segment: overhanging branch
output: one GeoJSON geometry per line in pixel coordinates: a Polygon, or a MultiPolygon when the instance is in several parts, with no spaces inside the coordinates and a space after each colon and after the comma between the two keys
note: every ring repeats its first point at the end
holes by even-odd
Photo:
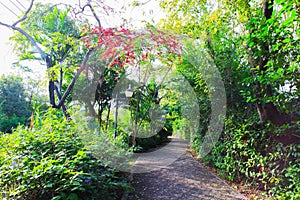
{"type": "Polygon", "coordinates": [[[4,26],[17,31],[19,32],[27,38],[38,51],[41,55],[43,59],[45,59],[47,55],[46,54],[38,45],[36,41],[24,30],[21,28],[11,25],[1,22],[0,21],[0,25],[4,26]]]}
{"type": "Polygon", "coordinates": [[[26,18],[27,20],[27,14],[29,13],[33,6],[34,0],[31,0],[30,4],[28,8],[25,12],[23,16],[24,17],[22,17],[17,21],[15,23],[14,22],[12,26],[14,26],[14,27],[19,23],[25,20],[26,18]]]}
{"type": "Polygon", "coordinates": [[[82,7],[81,4],[80,0],[79,1],[79,8],[82,10],[76,13],[76,14],[80,13],[84,13],[83,12],[87,6],[88,7],[89,7],[93,15],[97,22],[99,27],[102,27],[101,22],[94,9],[90,2],[90,0],[82,7]]]}
{"type": "Polygon", "coordinates": [[[102,27],[101,24],[100,20],[96,13],[94,9],[90,3],[90,1],[88,1],[87,5],[90,9],[91,10],[93,15],[98,23],[99,27],[102,27]]]}

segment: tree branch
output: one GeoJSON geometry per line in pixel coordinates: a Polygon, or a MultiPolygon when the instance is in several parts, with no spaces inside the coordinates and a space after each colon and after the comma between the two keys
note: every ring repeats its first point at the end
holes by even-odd
{"type": "Polygon", "coordinates": [[[98,23],[99,27],[102,27],[101,24],[100,20],[97,15],[94,9],[90,3],[90,2],[89,0],[87,4],[86,4],[90,9],[91,10],[93,15],[98,23]]]}
{"type": "Polygon", "coordinates": [[[83,13],[83,12],[87,6],[88,7],[89,7],[98,24],[99,27],[102,27],[101,22],[95,11],[90,2],[90,0],[82,7],[81,4],[80,0],[79,1],[79,8],[82,10],[76,13],[75,14],[75,15],[79,13],[83,13]]]}
{"type": "Polygon", "coordinates": [[[11,25],[1,22],[0,21],[0,25],[4,26],[17,31],[24,35],[32,44],[38,51],[41,55],[42,58],[45,59],[47,55],[38,45],[36,41],[25,31],[21,28],[11,25]]]}
{"type": "Polygon", "coordinates": [[[91,54],[94,50],[94,48],[93,48],[89,49],[89,50],[85,56],[83,61],[80,67],[77,71],[71,82],[66,90],[64,94],[60,100],[57,106],[59,108],[61,107],[70,93],[74,86],[76,81],[81,73],[85,68],[87,64],[89,58],[91,54]]]}
{"type": "Polygon", "coordinates": [[[143,3],[139,2],[138,1],[138,6],[143,6],[148,3],[152,1],[150,0],[147,1],[143,3]]]}
{"type": "Polygon", "coordinates": [[[14,27],[19,23],[25,20],[26,18],[27,20],[27,14],[29,13],[33,6],[34,0],[31,0],[30,4],[28,8],[25,12],[23,16],[23,18],[22,16],[19,20],[14,23],[13,24],[12,26],[14,27]]]}
{"type": "MultiPolygon", "coordinates": [[[[64,113],[67,120],[70,120],[70,116],[67,110],[67,108],[63,102],[62,105],[62,109],[64,113]]],[[[60,93],[58,88],[56,84],[55,86],[55,90],[59,100],[61,100],[62,96],[61,98],[61,93],[60,93]]]]}

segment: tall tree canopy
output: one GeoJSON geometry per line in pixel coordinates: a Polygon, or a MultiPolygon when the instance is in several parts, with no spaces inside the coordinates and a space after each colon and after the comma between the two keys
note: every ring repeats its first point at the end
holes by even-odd
{"type": "MultiPolygon", "coordinates": [[[[55,108],[62,108],[67,118],[69,115],[66,106],[66,100],[69,96],[75,82],[78,76],[84,69],[89,56],[92,50],[89,50],[83,47],[80,38],[81,31],[80,27],[70,15],[71,6],[43,5],[39,3],[34,4],[34,0],[31,0],[29,7],[21,18],[12,24],[7,24],[1,21],[0,24],[14,30],[15,34],[12,38],[16,45],[15,49],[21,60],[30,59],[35,59],[40,60],[46,64],[49,81],[49,95],[50,105],[55,108]]],[[[89,1],[85,6],[93,10],[93,9],[89,1]]]]}
{"type": "Polygon", "coordinates": [[[207,1],[195,0],[191,1],[177,0],[172,1],[161,1],[162,8],[166,10],[168,14],[167,18],[161,21],[161,27],[165,29],[181,33],[195,39],[199,39],[205,41],[205,48],[209,50],[211,56],[214,60],[225,81],[229,106],[236,106],[240,104],[243,107],[250,105],[239,102],[243,101],[252,102],[256,105],[260,119],[263,124],[270,122],[278,126],[291,122],[299,117],[299,80],[300,75],[299,58],[299,1],[238,1],[234,2],[230,1],[207,1]]]}

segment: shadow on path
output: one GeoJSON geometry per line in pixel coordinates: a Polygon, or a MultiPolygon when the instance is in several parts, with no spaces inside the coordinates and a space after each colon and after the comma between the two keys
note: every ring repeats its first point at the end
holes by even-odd
{"type": "Polygon", "coordinates": [[[193,158],[191,154],[187,150],[189,144],[177,138],[172,138],[170,143],[160,149],[153,152],[145,153],[145,157],[141,154],[135,163],[133,169],[133,178],[132,185],[135,190],[135,194],[131,194],[126,198],[129,200],[187,200],[212,199],[247,199],[240,194],[219,178],[213,174],[193,158]],[[143,171],[144,173],[136,173],[139,171],[143,171]],[[147,168],[148,172],[144,172],[147,168]]]}

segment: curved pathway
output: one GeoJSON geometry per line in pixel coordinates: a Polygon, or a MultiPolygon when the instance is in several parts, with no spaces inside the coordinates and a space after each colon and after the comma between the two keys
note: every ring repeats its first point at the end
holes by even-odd
{"type": "Polygon", "coordinates": [[[151,153],[141,154],[134,166],[133,172],[139,172],[140,168],[153,170],[143,173],[133,173],[132,187],[135,189],[135,193],[129,195],[124,199],[133,200],[188,200],[211,199],[231,199],[235,200],[242,199],[247,199],[240,194],[194,159],[188,151],[187,144],[181,140],[176,138],[172,138],[171,142],[167,145],[151,153]],[[166,166],[166,160],[172,160],[172,156],[175,156],[178,155],[178,159],[166,166]],[[169,155],[165,153],[169,151],[169,155]]]}

